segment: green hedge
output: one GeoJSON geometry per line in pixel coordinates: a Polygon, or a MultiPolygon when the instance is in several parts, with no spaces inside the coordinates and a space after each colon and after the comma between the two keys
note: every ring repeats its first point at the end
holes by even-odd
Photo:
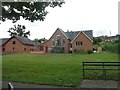
{"type": "Polygon", "coordinates": [[[90,54],[94,52],[91,50],[89,50],[86,52],[83,50],[74,49],[74,53],[83,54],[90,54]]]}
{"type": "Polygon", "coordinates": [[[56,46],[57,47],[53,47],[51,51],[51,53],[64,53],[64,47],[56,46]]]}
{"type": "Polygon", "coordinates": [[[107,51],[116,53],[120,53],[120,41],[119,43],[115,43],[107,44],[104,46],[104,50],[107,51]]]}

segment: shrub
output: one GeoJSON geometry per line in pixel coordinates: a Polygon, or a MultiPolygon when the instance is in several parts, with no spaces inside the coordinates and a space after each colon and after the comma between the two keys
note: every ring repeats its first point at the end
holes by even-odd
{"type": "Polygon", "coordinates": [[[83,50],[74,49],[74,53],[85,54],[87,53],[83,50]]]}
{"type": "Polygon", "coordinates": [[[74,48],[74,53],[79,53],[80,51],[81,50],[75,49],[74,48]]]}
{"type": "Polygon", "coordinates": [[[94,52],[92,50],[88,50],[87,53],[90,54],[94,52]]]}
{"type": "Polygon", "coordinates": [[[56,46],[57,47],[53,47],[51,51],[51,53],[64,53],[64,47],[56,46]]]}
{"type": "Polygon", "coordinates": [[[107,44],[104,46],[104,50],[107,51],[116,53],[120,53],[120,47],[119,49],[120,45],[120,41],[119,43],[113,43],[107,44]]]}

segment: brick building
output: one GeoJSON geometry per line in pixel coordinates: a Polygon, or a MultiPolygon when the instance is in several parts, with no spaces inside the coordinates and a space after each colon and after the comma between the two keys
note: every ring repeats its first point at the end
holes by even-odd
{"type": "Polygon", "coordinates": [[[36,48],[33,42],[29,39],[24,37],[17,36],[13,36],[10,38],[4,38],[0,40],[1,42],[2,40],[0,47],[1,48],[0,53],[5,54],[20,53],[30,53],[32,51],[36,50],[36,48]]]}
{"type": "Polygon", "coordinates": [[[57,29],[50,38],[50,39],[46,41],[41,44],[40,45],[40,51],[45,51],[43,52],[48,53],[52,52],[55,47],[63,48],[63,52],[66,53],[70,52],[74,52],[75,50],[87,52],[89,50],[93,51],[92,50],[93,40],[92,41],[93,37],[93,33],[92,30],[84,31],[72,31],[68,32],[70,31],[65,32],[59,28],[57,28],[57,29]]]}

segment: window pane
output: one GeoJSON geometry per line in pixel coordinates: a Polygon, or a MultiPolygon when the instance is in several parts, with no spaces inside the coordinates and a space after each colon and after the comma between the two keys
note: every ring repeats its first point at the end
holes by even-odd
{"type": "Polygon", "coordinates": [[[53,38],[51,42],[52,46],[55,46],[55,42],[53,38]]]}
{"type": "Polygon", "coordinates": [[[76,41],[76,46],[78,46],[78,41],[76,41]]]}
{"type": "Polygon", "coordinates": [[[5,51],[5,48],[3,48],[3,51],[5,51]]]}
{"type": "Polygon", "coordinates": [[[15,44],[15,41],[13,41],[13,44],[15,44]]]}
{"type": "Polygon", "coordinates": [[[60,35],[57,35],[56,39],[59,40],[60,40],[60,35]]]}
{"type": "Polygon", "coordinates": [[[65,39],[63,39],[63,46],[65,46],[65,39]]]}
{"type": "Polygon", "coordinates": [[[56,38],[56,46],[61,46],[61,40],[60,35],[57,35],[56,38]]]}
{"type": "Polygon", "coordinates": [[[24,51],[26,51],[26,48],[24,48],[24,51]]]}
{"type": "Polygon", "coordinates": [[[83,42],[81,40],[81,45],[83,45],[83,42]]]}

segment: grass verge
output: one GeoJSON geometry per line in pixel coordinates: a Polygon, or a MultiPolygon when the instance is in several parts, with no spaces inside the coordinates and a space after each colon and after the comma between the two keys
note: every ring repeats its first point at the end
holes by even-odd
{"type": "MultiPolygon", "coordinates": [[[[106,61],[111,62],[118,61],[118,54],[113,53],[101,52],[102,53],[84,54],[46,54],[42,55],[24,54],[4,55],[2,58],[2,60],[3,80],[8,80],[20,82],[37,84],[48,85],[66,86],[72,87],[76,87],[79,86],[81,81],[82,81],[82,62],[85,61],[92,61],[90,62],[97,61],[106,61]]],[[[115,77],[117,75],[112,70],[110,74],[108,77],[109,78],[115,77]]],[[[92,74],[93,79],[95,76],[96,78],[98,77],[93,75],[95,74],[92,74]]],[[[91,78],[91,75],[87,74],[89,75],[87,76],[91,78]]],[[[99,74],[98,75],[99,77],[99,74]]]]}

